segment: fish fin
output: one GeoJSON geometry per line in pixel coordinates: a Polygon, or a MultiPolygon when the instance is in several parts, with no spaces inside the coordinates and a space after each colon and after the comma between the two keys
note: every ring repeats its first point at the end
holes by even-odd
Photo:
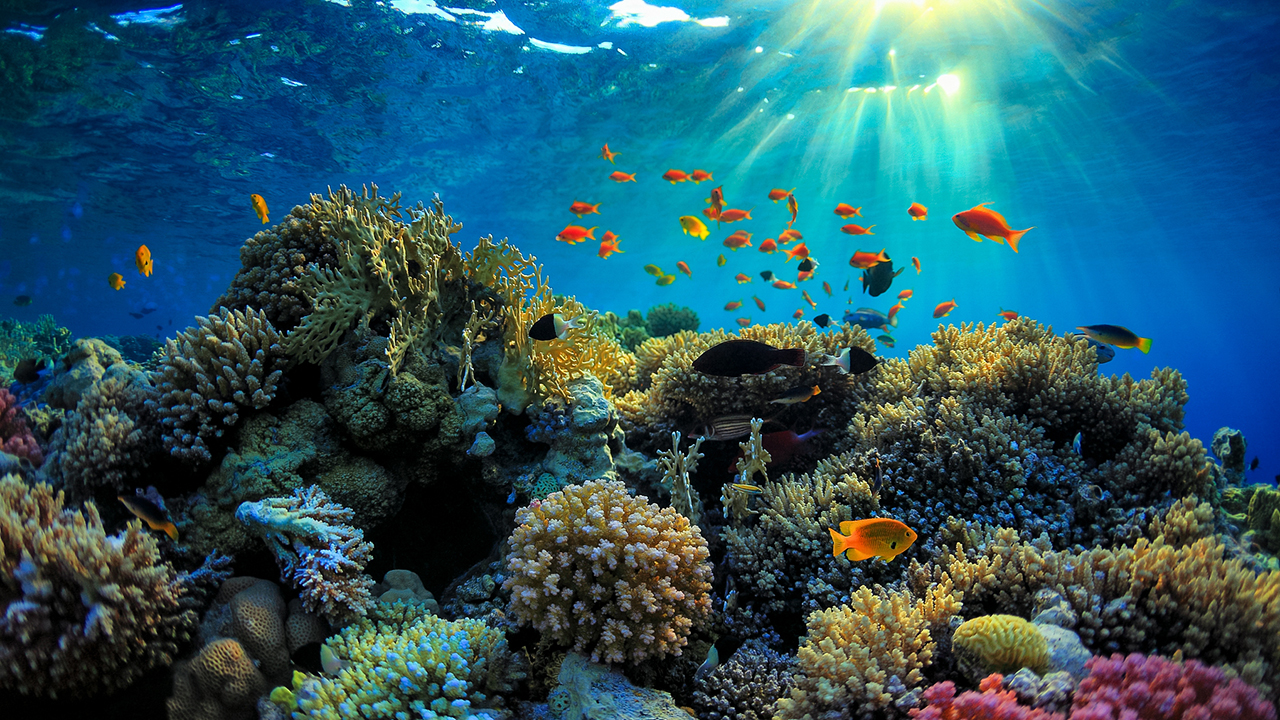
{"type": "Polygon", "coordinates": [[[982,236],[978,235],[976,232],[968,230],[963,231],[972,239],[976,242],[982,242],[982,236]]]}
{"type": "Polygon", "coordinates": [[[1152,343],[1151,339],[1147,338],[1139,338],[1139,342],[1136,346],[1139,350],[1145,354],[1149,352],[1152,343]]]}
{"type": "Polygon", "coordinates": [[[999,244],[1005,244],[1005,240],[1004,237],[997,235],[986,235],[987,239],[988,239],[999,244]]]}
{"type": "Polygon", "coordinates": [[[852,561],[861,561],[875,556],[870,553],[863,552],[851,546],[846,550],[846,558],[852,561]]]}
{"type": "Polygon", "coordinates": [[[839,557],[844,551],[843,546],[846,538],[838,533],[834,529],[828,528],[833,540],[833,556],[839,557]]]}
{"type": "Polygon", "coordinates": [[[1023,235],[1031,229],[1034,229],[1034,225],[1024,230],[1013,232],[1008,238],[1008,243],[1015,253],[1018,252],[1017,246],[1023,235]]]}
{"type": "Polygon", "coordinates": [[[857,526],[857,522],[852,520],[848,521],[844,521],[840,523],[840,528],[841,532],[847,535],[851,535],[857,526]]]}

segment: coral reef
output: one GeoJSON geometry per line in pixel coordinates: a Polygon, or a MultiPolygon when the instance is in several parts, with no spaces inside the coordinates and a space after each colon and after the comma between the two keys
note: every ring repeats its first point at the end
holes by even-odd
{"type": "Polygon", "coordinates": [[[191,660],[177,664],[174,669],[174,681],[172,694],[165,703],[169,720],[252,720],[257,717],[256,706],[258,699],[266,689],[266,681],[240,642],[231,638],[222,638],[207,645],[191,660]]]}
{"type": "Polygon", "coordinates": [[[264,410],[274,397],[286,360],[280,344],[280,337],[263,313],[253,308],[233,311],[223,309],[216,315],[197,318],[197,325],[167,340],[157,382],[158,398],[148,401],[148,407],[159,416],[163,428],[162,441],[171,454],[187,460],[209,460],[213,458],[206,442],[222,436],[226,429],[237,424],[241,410],[264,410]]]}
{"type": "Polygon", "coordinates": [[[37,468],[44,463],[44,453],[28,426],[18,406],[17,399],[6,389],[0,387],[0,451],[25,459],[37,468]]]}
{"type": "Polygon", "coordinates": [[[363,532],[349,525],[353,514],[351,510],[333,502],[316,485],[296,490],[292,496],[241,503],[235,517],[264,539],[280,565],[283,577],[299,588],[306,607],[336,621],[344,621],[363,614],[373,603],[370,592],[374,581],[362,572],[372,555],[373,545],[363,540],[363,532]]]}
{"type": "Polygon", "coordinates": [[[418,574],[412,571],[401,569],[393,569],[385,573],[383,580],[374,586],[373,593],[381,603],[393,603],[397,601],[422,604],[427,612],[436,615],[440,615],[440,607],[432,593],[426,590],[418,574]]]}
{"type": "Polygon", "coordinates": [[[1195,660],[1179,663],[1157,656],[1149,657],[1134,653],[1127,656],[1095,657],[1088,664],[1090,675],[1081,682],[1073,701],[1072,720],[1115,720],[1128,717],[1140,718],[1157,717],[1169,720],[1224,718],[1236,720],[1275,720],[1277,713],[1273,704],[1259,697],[1257,690],[1237,678],[1228,679],[1221,669],[1205,666],[1195,660]]]}
{"type": "Polygon", "coordinates": [[[82,511],[65,508],[63,495],[42,482],[30,487],[11,474],[0,479],[0,596],[6,600],[6,610],[0,617],[0,686],[23,693],[50,696],[84,696],[125,688],[147,670],[172,663],[179,645],[189,638],[197,617],[184,601],[188,587],[160,557],[156,541],[136,520],[120,533],[107,537],[96,506],[89,501],[82,511]]]}
{"type": "Polygon", "coordinates": [[[652,337],[659,338],[669,336],[682,331],[696,332],[699,326],[699,320],[697,315],[691,308],[680,306],[673,303],[650,307],[646,315],[646,326],[648,334],[652,337]]]}
{"type": "Polygon", "coordinates": [[[794,686],[795,660],[769,648],[757,640],[751,640],[709,674],[694,693],[693,704],[700,716],[712,720],[770,720],[774,717],[776,700],[789,695],[794,686]]]}
{"type": "Polygon", "coordinates": [[[952,649],[961,665],[969,661],[981,668],[981,676],[994,673],[1006,674],[1025,668],[1042,673],[1048,663],[1048,645],[1045,638],[1032,623],[1023,618],[1010,615],[989,615],[969,619],[956,628],[952,638],[952,649]]]}
{"type": "Polygon", "coordinates": [[[159,423],[147,402],[155,399],[155,392],[146,373],[122,363],[115,363],[108,367],[103,377],[82,392],[74,412],[66,414],[63,425],[51,440],[51,451],[46,472],[76,497],[89,497],[98,489],[116,492],[135,484],[149,464],[148,456],[159,449],[159,423]]]}
{"type": "Polygon", "coordinates": [[[24,322],[10,318],[0,319],[0,384],[8,384],[12,379],[13,370],[19,362],[25,359],[43,360],[50,364],[70,349],[71,333],[69,329],[57,326],[53,315],[40,315],[35,322],[24,322]]]}
{"type": "Polygon", "coordinates": [[[104,377],[109,369],[125,362],[118,351],[98,338],[82,338],[74,341],[69,349],[53,363],[49,384],[42,392],[41,399],[52,407],[67,410],[74,410],[85,392],[104,377]]]}
{"type": "Polygon", "coordinates": [[[559,685],[550,695],[548,704],[560,711],[556,715],[563,720],[685,720],[689,714],[676,706],[670,694],[665,691],[636,687],[617,669],[593,663],[580,654],[571,652],[562,661],[558,677],[559,685]]]}
{"type": "Polygon", "coordinates": [[[1025,707],[1019,704],[1017,695],[1012,691],[1002,689],[1003,677],[997,673],[983,680],[979,687],[980,692],[967,691],[957,696],[954,683],[946,681],[934,685],[924,691],[923,698],[928,705],[923,709],[909,709],[910,716],[919,720],[1064,720],[1064,715],[1043,710],[1025,707]]]}
{"type": "Polygon", "coordinates": [[[629,496],[623,482],[592,482],[566,487],[535,506],[517,511],[517,526],[510,540],[512,551],[507,560],[508,576],[502,587],[511,593],[510,611],[519,624],[530,625],[541,632],[542,641],[588,654],[592,660],[613,663],[680,654],[691,629],[710,614],[708,548],[698,528],[673,510],[649,504],[645,498],[629,496]]]}
{"type": "Polygon", "coordinates": [[[545,401],[537,411],[529,410],[533,422],[525,429],[529,441],[551,445],[541,464],[543,473],[551,476],[551,481],[557,488],[570,484],[579,484],[590,480],[615,479],[613,459],[609,443],[617,424],[617,417],[605,395],[603,384],[593,375],[587,374],[566,384],[567,400],[555,398],[545,401]]]}

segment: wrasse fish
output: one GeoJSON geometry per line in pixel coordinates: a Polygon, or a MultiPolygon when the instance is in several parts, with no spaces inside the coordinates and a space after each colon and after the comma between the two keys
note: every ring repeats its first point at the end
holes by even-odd
{"type": "MultiPolygon", "coordinates": [[[[731,487],[742,492],[753,495],[762,493],[763,490],[759,486],[742,483],[732,483],[731,487]]],[[[750,434],[749,426],[746,434],[750,434]]]]}
{"type": "Polygon", "coordinates": [[[953,300],[941,303],[936,306],[933,312],[934,319],[948,316],[951,311],[958,306],[953,297],[953,300]]]}
{"type": "Polygon", "coordinates": [[[1019,313],[1015,311],[1007,311],[1001,308],[997,315],[1001,316],[1005,321],[1011,321],[1019,317],[1019,313]]]}
{"type": "Polygon", "coordinates": [[[789,191],[785,191],[774,187],[768,194],[768,198],[775,203],[791,194],[795,188],[789,191]]]}
{"type": "Polygon", "coordinates": [[[835,208],[834,213],[844,219],[855,216],[861,217],[861,207],[855,208],[845,203],[839,203],[835,208]]]}
{"type": "Polygon", "coordinates": [[[152,257],[149,248],[144,244],[139,246],[135,253],[135,262],[137,269],[143,276],[148,277],[152,275],[153,269],[152,257]]]}
{"type": "Polygon", "coordinates": [[[875,227],[875,224],[864,228],[864,227],[854,224],[848,224],[841,227],[841,231],[850,235],[874,235],[875,233],[871,232],[871,228],[875,227]]]}
{"type": "Polygon", "coordinates": [[[1151,345],[1151,339],[1140,337],[1123,326],[1104,325],[1080,326],[1076,327],[1090,339],[1116,347],[1124,349],[1136,348],[1145,354],[1149,352],[1151,345]]]}
{"type": "Polygon", "coordinates": [[[685,182],[690,178],[685,172],[675,169],[670,169],[662,175],[662,178],[674,185],[679,182],[685,182]]]}
{"type": "Polygon", "coordinates": [[[656,284],[660,286],[667,286],[672,284],[676,279],[676,275],[665,275],[657,279],[656,284]]]}
{"type": "Polygon", "coordinates": [[[636,182],[635,177],[636,173],[627,174],[620,171],[615,171],[609,175],[609,179],[620,183],[629,181],[636,182]]]}
{"type": "Polygon", "coordinates": [[[913,221],[918,220],[927,220],[927,215],[928,211],[926,207],[918,203],[913,202],[908,209],[908,214],[911,216],[913,221]]]}
{"type": "Polygon", "coordinates": [[[607,143],[603,145],[600,155],[598,157],[608,160],[611,164],[614,163],[614,158],[619,154],[610,150],[607,143]]]}
{"type": "Polygon", "coordinates": [[[718,267],[723,267],[727,262],[725,257],[721,252],[718,256],[716,263],[718,267]]]}
{"type": "Polygon", "coordinates": [[[788,223],[788,228],[790,228],[797,218],[798,208],[798,203],[793,193],[787,195],[787,199],[788,209],[791,215],[791,217],[788,223]]]}
{"type": "Polygon", "coordinates": [[[792,247],[785,249],[784,252],[787,256],[785,263],[788,262],[792,259],[797,258],[804,259],[809,257],[809,250],[804,242],[802,242],[792,247]]]}
{"type": "Polygon", "coordinates": [[[875,254],[859,250],[855,252],[848,263],[853,267],[861,269],[867,269],[883,262],[889,262],[890,260],[886,253],[886,249],[882,248],[882,250],[879,254],[875,254]]]}
{"type": "Polygon", "coordinates": [[[827,281],[823,281],[822,286],[824,291],[829,297],[833,296],[833,292],[831,287],[827,281]]]}
{"type": "Polygon", "coordinates": [[[896,341],[890,336],[886,334],[882,334],[878,336],[875,339],[885,346],[889,348],[896,348],[896,341]]]}
{"type": "Polygon", "coordinates": [[[787,281],[781,280],[777,280],[772,283],[772,287],[779,289],[795,289],[797,284],[787,281]]]}
{"type": "Polygon", "coordinates": [[[598,208],[602,203],[593,204],[575,201],[571,204],[570,211],[571,212],[581,218],[587,214],[599,214],[598,208]]]}
{"type": "Polygon", "coordinates": [[[916,270],[919,275],[921,270],[920,260],[916,257],[913,256],[911,259],[912,264],[916,270]]]}
{"type": "Polygon", "coordinates": [[[739,285],[740,284],[748,283],[752,282],[752,278],[742,273],[740,273],[735,276],[735,279],[739,285]]]}
{"type": "Polygon", "coordinates": [[[917,538],[917,534],[902,522],[887,518],[873,518],[869,519],[845,521],[840,524],[840,532],[829,528],[833,543],[833,556],[840,556],[843,552],[848,560],[857,561],[877,556],[889,561],[907,550],[917,538]]]}
{"type": "Polygon", "coordinates": [[[685,274],[689,277],[692,278],[691,270],[687,263],[683,261],[677,261],[677,267],[679,271],[685,274]]]}
{"type": "Polygon", "coordinates": [[[123,278],[123,276],[118,273],[110,273],[108,277],[108,283],[111,288],[118,291],[125,286],[126,282],[123,278]]]}
{"type": "Polygon", "coordinates": [[[896,326],[896,320],[892,320],[882,313],[872,308],[860,308],[855,312],[846,312],[843,318],[843,322],[859,325],[868,330],[881,329],[888,333],[890,327],[896,326]]]}
{"type": "Polygon", "coordinates": [[[680,216],[679,222],[685,234],[693,236],[705,241],[709,234],[709,230],[703,222],[694,216],[680,216]]]}
{"type": "Polygon", "coordinates": [[[766,307],[764,302],[756,296],[751,296],[757,306],[761,311],[766,311],[766,307]]]}
{"type": "Polygon", "coordinates": [[[751,246],[750,238],[752,234],[742,230],[739,230],[725,239],[723,245],[736,251],[738,249],[751,246]]]}
{"type": "Polygon", "coordinates": [[[564,339],[569,330],[583,327],[580,317],[566,321],[561,313],[551,313],[540,318],[531,325],[528,331],[528,336],[534,340],[545,341],[564,339]]]}
{"type": "Polygon", "coordinates": [[[573,225],[569,225],[557,235],[555,239],[573,245],[588,239],[596,240],[593,234],[598,225],[589,229],[581,226],[573,225]]]}
{"type": "Polygon", "coordinates": [[[753,219],[750,214],[752,210],[728,209],[722,211],[719,216],[719,220],[723,222],[730,223],[736,222],[745,219],[753,219]]]}
{"type": "Polygon", "coordinates": [[[645,272],[656,277],[662,277],[665,273],[657,266],[653,264],[648,264],[644,266],[645,272]]]}
{"type": "Polygon", "coordinates": [[[778,241],[784,245],[793,241],[802,239],[803,237],[799,231],[788,228],[779,235],[778,241]]]}
{"type": "Polygon", "coordinates": [[[699,169],[695,169],[690,176],[690,179],[696,184],[697,184],[705,180],[712,180],[712,174],[699,169]]]}
{"type": "Polygon", "coordinates": [[[778,246],[774,239],[768,238],[760,244],[758,248],[759,251],[768,254],[772,254],[778,250],[778,246]]]}
{"type": "Polygon", "coordinates": [[[724,309],[726,311],[732,311],[740,308],[744,303],[740,300],[736,301],[731,301],[725,304],[724,309]]]}
{"type": "Polygon", "coordinates": [[[820,364],[824,366],[833,366],[838,368],[842,374],[861,374],[869,371],[879,364],[879,360],[872,354],[860,348],[850,346],[845,348],[837,355],[823,355],[820,364]]]}
{"type": "Polygon", "coordinates": [[[984,237],[1002,244],[1007,240],[1009,245],[1014,252],[1018,252],[1018,243],[1024,234],[1035,226],[1019,231],[1013,231],[1003,216],[997,212],[986,207],[988,202],[954,215],[953,222],[971,238],[978,242],[984,237]]]}
{"type": "Polygon", "coordinates": [[[268,215],[269,211],[265,199],[260,194],[251,194],[251,205],[256,214],[260,219],[262,224],[266,224],[269,222],[268,215]]]}
{"type": "Polygon", "coordinates": [[[791,388],[778,397],[770,401],[771,404],[791,405],[805,402],[809,399],[821,393],[819,385],[813,385],[811,386],[799,386],[791,388]]]}
{"type": "Polygon", "coordinates": [[[703,352],[692,364],[694,370],[707,375],[727,377],[736,377],[747,374],[761,374],[769,372],[783,365],[801,367],[805,365],[808,353],[802,348],[775,348],[765,343],[752,340],[734,339],[722,342],[703,352]]]}
{"type": "Polygon", "coordinates": [[[175,543],[179,538],[177,529],[164,510],[151,500],[143,496],[137,495],[131,496],[121,495],[117,498],[138,518],[148,525],[151,529],[164,531],[175,543]]]}
{"type": "Polygon", "coordinates": [[[619,249],[620,239],[615,234],[610,231],[606,231],[600,243],[598,254],[599,258],[607,259],[611,254],[618,253],[626,252],[619,249]]]}

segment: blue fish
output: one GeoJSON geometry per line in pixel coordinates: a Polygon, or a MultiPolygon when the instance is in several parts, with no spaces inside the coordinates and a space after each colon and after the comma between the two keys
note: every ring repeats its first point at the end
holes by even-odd
{"type": "Polygon", "coordinates": [[[843,322],[861,326],[867,330],[882,330],[886,332],[891,332],[892,326],[887,316],[873,309],[867,308],[860,308],[854,312],[846,312],[843,318],[843,322]]]}
{"type": "Polygon", "coordinates": [[[1081,450],[1082,442],[1082,432],[1077,432],[1073,440],[1072,447],[1073,451],[1078,455],[1082,454],[1081,450]]]}

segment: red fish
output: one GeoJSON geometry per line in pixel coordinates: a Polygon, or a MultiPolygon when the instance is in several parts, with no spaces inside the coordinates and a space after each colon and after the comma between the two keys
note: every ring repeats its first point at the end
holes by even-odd
{"type": "Polygon", "coordinates": [[[848,224],[841,227],[841,231],[847,234],[854,235],[873,235],[870,228],[875,227],[875,224],[864,228],[864,227],[854,224],[848,224]]]}
{"type": "Polygon", "coordinates": [[[751,323],[751,318],[747,317],[748,318],[737,318],[737,323],[742,327],[748,327],[751,323]]]}
{"type": "Polygon", "coordinates": [[[834,295],[831,287],[828,282],[824,281],[822,284],[824,291],[829,297],[834,295]]]}
{"type": "Polygon", "coordinates": [[[588,229],[581,226],[573,225],[569,225],[556,236],[556,240],[565,242],[571,245],[584,241],[584,239],[596,239],[593,234],[596,227],[588,229]]]}
{"type": "Polygon", "coordinates": [[[760,252],[771,254],[778,250],[777,243],[772,238],[768,238],[762,242],[758,248],[760,252]]]}
{"type": "Polygon", "coordinates": [[[894,318],[898,312],[905,308],[900,301],[890,308],[887,315],[890,324],[896,326],[894,318]]]}
{"type": "Polygon", "coordinates": [[[792,259],[798,258],[802,260],[809,257],[809,250],[804,242],[802,242],[789,249],[785,249],[784,252],[787,256],[786,262],[788,262],[792,259]]]}
{"type": "Polygon", "coordinates": [[[750,214],[751,210],[730,209],[724,210],[720,213],[719,221],[730,223],[745,219],[753,219],[750,214]]]}
{"type": "Polygon", "coordinates": [[[702,181],[712,179],[712,174],[699,169],[695,169],[690,176],[690,178],[696,185],[702,181]]]}
{"type": "Polygon", "coordinates": [[[891,262],[883,248],[879,254],[875,254],[858,250],[854,254],[850,260],[850,265],[856,268],[863,269],[868,269],[882,262],[891,262]]]}
{"type": "Polygon", "coordinates": [[[738,249],[742,247],[747,247],[751,246],[750,238],[752,234],[739,230],[731,235],[723,241],[723,245],[736,251],[738,249]]]}
{"type": "Polygon", "coordinates": [[[911,259],[911,261],[918,274],[920,274],[921,270],[920,260],[918,258],[913,256],[911,259]]]}
{"type": "Polygon", "coordinates": [[[786,191],[776,188],[768,192],[768,198],[775,203],[791,194],[795,188],[789,191],[786,191]]]}
{"type": "Polygon", "coordinates": [[[764,301],[755,296],[752,296],[753,299],[758,308],[762,311],[766,311],[766,307],[764,301]]]}
{"type": "Polygon", "coordinates": [[[799,232],[792,229],[787,229],[781,233],[778,239],[781,244],[786,244],[795,240],[803,239],[803,236],[799,232]]]}
{"type": "Polygon", "coordinates": [[[913,221],[918,220],[927,220],[927,215],[928,211],[926,207],[918,203],[913,202],[907,210],[913,221]]]}
{"type": "Polygon", "coordinates": [[[793,318],[800,319],[804,317],[804,312],[803,308],[798,308],[793,314],[793,318]]]}
{"type": "Polygon", "coordinates": [[[772,287],[779,289],[795,289],[797,284],[787,281],[777,280],[772,283],[772,287]]]}
{"type": "Polygon", "coordinates": [[[718,220],[718,213],[714,207],[703,208],[702,213],[703,215],[710,220],[718,220]]]}
{"type": "Polygon", "coordinates": [[[940,303],[936,306],[932,316],[935,318],[946,317],[957,305],[953,297],[954,300],[940,303]]]}
{"type": "Polygon", "coordinates": [[[598,256],[603,259],[607,259],[611,254],[618,253],[626,252],[619,249],[620,238],[610,231],[606,231],[601,240],[598,256]]]}
{"type": "Polygon", "coordinates": [[[803,282],[812,279],[814,273],[811,271],[799,271],[797,275],[797,282],[803,282]]]}
{"type": "Polygon", "coordinates": [[[1002,307],[998,314],[1000,316],[1007,321],[1011,321],[1019,317],[1019,313],[1015,311],[1006,311],[1002,307]]]}
{"type": "Polygon", "coordinates": [[[1007,240],[1010,247],[1016,253],[1018,243],[1024,234],[1035,226],[1019,231],[1012,230],[1003,216],[985,206],[992,203],[983,203],[969,210],[953,215],[953,222],[970,237],[980,243],[983,237],[1002,244],[1007,240]]]}
{"type": "Polygon", "coordinates": [[[615,152],[611,152],[606,142],[603,146],[599,157],[608,160],[611,164],[614,163],[614,158],[619,154],[615,152]]]}
{"type": "Polygon", "coordinates": [[[686,262],[682,261],[678,261],[677,266],[678,270],[683,273],[692,278],[692,274],[690,269],[686,262]]]}
{"type": "Polygon", "coordinates": [[[570,211],[571,212],[581,218],[587,214],[599,214],[598,208],[602,203],[593,204],[575,201],[571,204],[570,211]]]}
{"type": "Polygon", "coordinates": [[[734,277],[738,284],[751,283],[753,278],[742,273],[739,273],[734,277]]]}
{"type": "Polygon", "coordinates": [[[812,309],[816,309],[817,305],[816,303],[807,292],[807,290],[802,292],[802,296],[805,301],[809,304],[812,309]]]}
{"type": "Polygon", "coordinates": [[[680,182],[686,182],[690,177],[682,171],[675,169],[670,169],[662,175],[662,178],[673,184],[680,182]]]}
{"type": "Polygon", "coordinates": [[[834,213],[844,219],[854,216],[861,217],[861,207],[855,208],[845,203],[839,203],[835,208],[834,213]]]}
{"type": "Polygon", "coordinates": [[[905,290],[901,291],[898,295],[899,300],[907,300],[911,298],[914,292],[910,289],[905,290]]]}
{"type": "Polygon", "coordinates": [[[728,311],[732,311],[737,309],[741,307],[743,303],[739,300],[740,301],[733,301],[729,302],[724,306],[724,310],[728,311]]]}
{"type": "Polygon", "coordinates": [[[628,181],[635,182],[635,173],[627,174],[620,171],[615,171],[609,175],[610,179],[620,183],[628,181]]]}
{"type": "Polygon", "coordinates": [[[798,203],[793,193],[787,195],[788,209],[791,215],[791,218],[788,223],[788,228],[790,228],[797,218],[798,208],[798,203]]]}

